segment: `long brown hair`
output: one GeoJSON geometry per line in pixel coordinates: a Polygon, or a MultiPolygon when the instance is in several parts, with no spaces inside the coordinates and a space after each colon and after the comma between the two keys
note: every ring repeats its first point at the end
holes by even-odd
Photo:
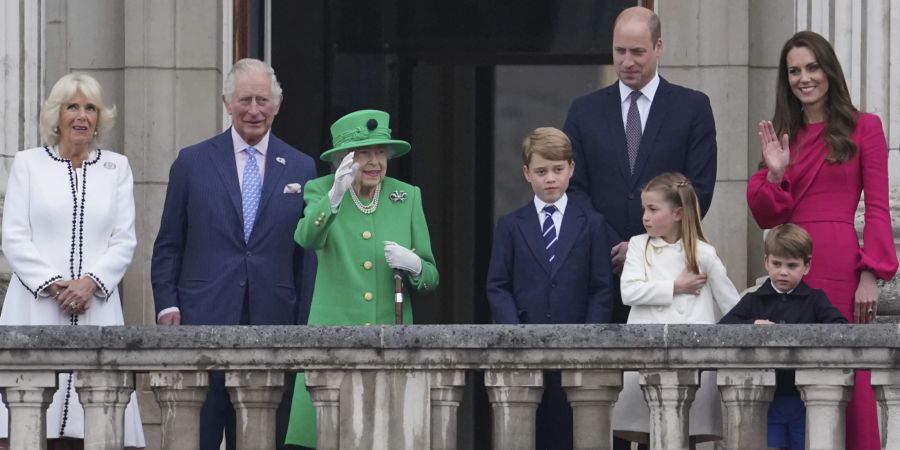
{"type": "Polygon", "coordinates": [[[851,136],[856,126],[857,110],[853,105],[840,63],[830,43],[820,35],[811,31],[800,31],[794,35],[784,44],[779,61],[776,102],[773,124],[778,137],[786,133],[793,139],[800,128],[804,126],[804,121],[802,104],[792,91],[788,80],[787,55],[790,50],[799,47],[807,48],[812,52],[821,69],[826,75],[829,85],[826,95],[824,109],[826,125],[824,137],[830,151],[826,161],[833,163],[843,162],[855,157],[857,145],[852,141],[851,136]]]}
{"type": "Polygon", "coordinates": [[[695,191],[690,181],[683,174],[676,172],[666,172],[655,177],[643,188],[643,192],[651,191],[660,193],[664,199],[674,208],[682,208],[681,232],[682,244],[684,248],[687,268],[695,274],[700,274],[697,253],[697,241],[709,242],[702,225],[699,202],[695,191]]]}

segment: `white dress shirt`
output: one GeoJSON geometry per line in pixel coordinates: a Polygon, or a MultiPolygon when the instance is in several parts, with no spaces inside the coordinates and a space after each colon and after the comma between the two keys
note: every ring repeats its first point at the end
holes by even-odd
{"type": "MultiPolygon", "coordinates": [[[[246,150],[250,145],[244,141],[232,125],[231,132],[235,155],[236,166],[239,184],[239,186],[243,186],[243,172],[248,160],[248,154],[246,150]]],[[[254,155],[256,159],[260,174],[260,181],[264,181],[265,165],[265,159],[269,141],[270,131],[268,131],[257,144],[252,146],[257,151],[254,155]]]]}
{"type": "MultiPolygon", "coordinates": [[[[645,129],[652,102],[659,85],[660,79],[658,73],[641,89],[642,96],[637,100],[637,104],[640,114],[642,133],[645,129]]],[[[630,95],[634,90],[619,81],[619,86],[623,119],[623,123],[627,128],[627,117],[630,106],[630,95]]]]}
{"type": "MultiPolygon", "coordinates": [[[[557,231],[557,236],[559,236],[559,230],[561,230],[561,226],[567,204],[567,195],[564,193],[560,199],[553,203],[557,210],[552,214],[552,218],[557,231]]],[[[539,228],[543,228],[543,223],[547,214],[543,210],[544,207],[551,204],[543,202],[536,195],[534,198],[534,204],[536,209],[539,222],[539,228]]]]}

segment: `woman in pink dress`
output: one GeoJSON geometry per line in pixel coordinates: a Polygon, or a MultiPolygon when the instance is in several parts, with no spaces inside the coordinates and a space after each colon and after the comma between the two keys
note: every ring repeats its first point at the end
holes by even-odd
{"type": "MultiPolygon", "coordinates": [[[[810,286],[824,290],[831,301],[852,323],[873,323],[876,317],[878,294],[875,278],[890,280],[898,269],[888,203],[887,145],[879,116],[859,111],[853,106],[839,61],[827,40],[813,32],[801,31],[786,41],[780,56],[775,114],[772,122],[760,121],[759,134],[764,168],[753,175],[748,186],[747,199],[754,218],[763,229],[789,222],[799,225],[809,232],[815,243],[810,274],[804,279],[810,286]],[[854,226],[854,215],[863,190],[865,209],[865,225],[861,249],[854,226]]],[[[846,449],[880,449],[880,442],[875,401],[868,371],[857,371],[855,389],[847,410],[846,449]]]]}

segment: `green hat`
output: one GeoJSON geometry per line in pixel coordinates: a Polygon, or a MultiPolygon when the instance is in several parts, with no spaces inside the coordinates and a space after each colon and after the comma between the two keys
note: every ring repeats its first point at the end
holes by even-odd
{"type": "Polygon", "coordinates": [[[391,131],[389,127],[389,114],[385,112],[376,110],[361,110],[346,115],[337,120],[331,127],[332,141],[334,147],[324,152],[320,156],[321,160],[330,162],[332,157],[344,151],[362,147],[375,146],[387,146],[391,150],[387,158],[391,159],[407,154],[410,149],[410,144],[405,141],[391,139],[391,131]]]}

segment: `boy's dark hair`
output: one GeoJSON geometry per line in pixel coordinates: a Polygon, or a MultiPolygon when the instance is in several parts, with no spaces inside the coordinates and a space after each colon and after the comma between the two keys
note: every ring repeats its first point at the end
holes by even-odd
{"type": "Polygon", "coordinates": [[[802,228],[794,224],[786,223],[769,230],[765,240],[764,248],[766,256],[772,255],[777,257],[801,259],[806,264],[810,263],[813,247],[813,243],[809,234],[802,228]]]}
{"type": "Polygon", "coordinates": [[[563,161],[572,162],[573,160],[571,144],[570,140],[566,134],[557,128],[551,127],[540,127],[531,132],[523,141],[522,146],[522,158],[525,165],[529,165],[533,154],[537,154],[550,161],[563,161]]]}

